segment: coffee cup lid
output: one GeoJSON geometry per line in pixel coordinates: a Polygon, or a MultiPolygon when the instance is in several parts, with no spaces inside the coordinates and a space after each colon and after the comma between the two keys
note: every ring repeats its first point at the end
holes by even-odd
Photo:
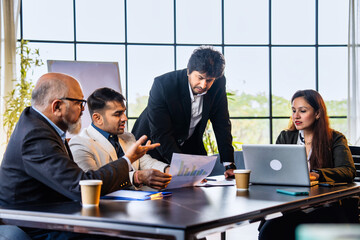
{"type": "Polygon", "coordinates": [[[242,169],[236,169],[232,172],[235,174],[236,173],[250,173],[251,171],[252,170],[242,169]]]}
{"type": "Polygon", "coordinates": [[[102,185],[103,181],[102,183],[102,180],[82,180],[78,183],[81,185],[102,185]]]}

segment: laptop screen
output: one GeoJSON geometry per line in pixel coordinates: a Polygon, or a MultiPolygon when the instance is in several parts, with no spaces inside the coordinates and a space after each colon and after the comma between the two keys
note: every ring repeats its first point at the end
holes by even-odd
{"type": "Polygon", "coordinates": [[[309,172],[306,155],[306,150],[304,145],[286,144],[244,144],[243,147],[244,160],[245,168],[251,170],[250,178],[250,182],[254,184],[288,185],[297,186],[310,186],[309,172]]]}

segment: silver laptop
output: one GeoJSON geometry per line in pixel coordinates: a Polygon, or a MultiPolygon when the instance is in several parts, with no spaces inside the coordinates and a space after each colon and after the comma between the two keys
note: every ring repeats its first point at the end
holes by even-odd
{"type": "Polygon", "coordinates": [[[251,170],[250,178],[250,182],[254,184],[286,185],[295,186],[312,186],[317,182],[310,182],[305,146],[292,144],[243,144],[243,151],[245,168],[251,170]]]}

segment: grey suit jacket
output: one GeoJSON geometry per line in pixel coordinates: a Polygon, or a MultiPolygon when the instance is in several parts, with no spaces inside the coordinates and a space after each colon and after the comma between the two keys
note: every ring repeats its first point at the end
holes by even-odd
{"type": "MultiPolygon", "coordinates": [[[[85,171],[92,170],[96,170],[101,167],[113,161],[117,160],[117,155],[115,149],[109,141],[98,131],[90,124],[89,126],[81,131],[81,133],[71,139],[69,143],[74,160],[78,165],[81,168],[85,171]]],[[[152,158],[150,155],[144,155],[143,157],[136,161],[132,163],[133,170],[149,169],[153,168],[163,172],[164,168],[169,165],[152,158]]],[[[134,135],[128,132],[119,135],[119,142],[124,152],[126,152],[131,146],[136,141],[134,135]]],[[[131,171],[129,177],[132,183],[133,175],[134,171],[131,171]]]]}

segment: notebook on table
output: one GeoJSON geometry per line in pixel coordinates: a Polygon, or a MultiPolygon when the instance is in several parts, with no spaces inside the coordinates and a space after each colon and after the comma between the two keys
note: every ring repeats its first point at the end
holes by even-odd
{"type": "Polygon", "coordinates": [[[101,197],[101,199],[118,200],[137,201],[152,200],[161,199],[164,197],[170,196],[173,194],[170,192],[165,192],[149,191],[129,190],[119,190],[114,192],[113,192],[101,197]]]}
{"type": "Polygon", "coordinates": [[[253,184],[285,185],[294,186],[312,186],[317,184],[317,181],[310,181],[308,165],[306,155],[306,150],[304,145],[286,144],[243,144],[243,151],[245,168],[251,170],[250,181],[253,184]]]}

